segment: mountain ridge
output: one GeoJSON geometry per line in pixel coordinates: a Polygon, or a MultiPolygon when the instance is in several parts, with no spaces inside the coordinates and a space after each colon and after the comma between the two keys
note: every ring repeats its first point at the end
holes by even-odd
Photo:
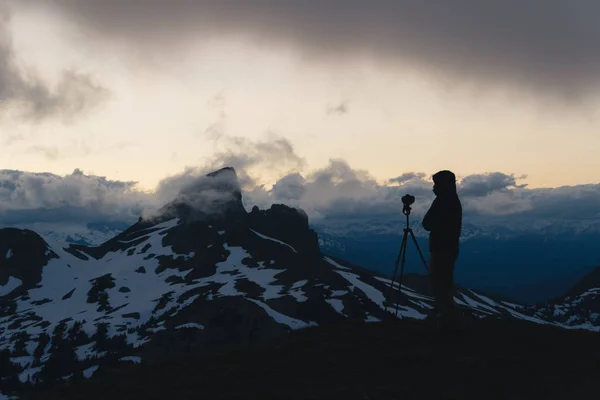
{"type": "MultiPolygon", "coordinates": [[[[275,205],[266,211],[254,207],[250,213],[243,209],[235,169],[222,169],[201,179],[154,215],[143,217],[126,230],[98,246],[69,245],[47,242],[32,231],[0,230],[0,280],[0,288],[11,288],[0,295],[0,362],[10,373],[2,384],[15,390],[34,384],[45,384],[75,377],[90,378],[99,370],[115,368],[124,363],[168,359],[188,353],[279,337],[292,331],[313,326],[327,326],[347,321],[379,322],[393,317],[393,309],[384,305],[391,280],[320,252],[317,233],[310,227],[306,213],[284,205],[275,205]],[[27,280],[22,271],[33,271],[27,280]]],[[[591,313],[581,314],[581,320],[570,319],[569,312],[556,315],[555,309],[566,309],[564,304],[542,309],[527,307],[458,287],[454,298],[466,317],[475,320],[488,318],[517,319],[572,329],[600,330],[591,313]]],[[[426,277],[407,275],[400,295],[396,284],[392,300],[398,303],[399,314],[403,319],[426,320],[433,307],[433,300],[427,291],[426,277]]],[[[583,304],[587,305],[592,296],[586,293],[583,304]]]]}

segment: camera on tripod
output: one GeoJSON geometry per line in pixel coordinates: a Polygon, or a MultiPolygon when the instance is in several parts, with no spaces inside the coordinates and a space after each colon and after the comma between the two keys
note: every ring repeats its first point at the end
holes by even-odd
{"type": "MultiPolygon", "coordinates": [[[[393,305],[390,301],[390,297],[393,291],[399,264],[401,263],[400,275],[397,284],[399,294],[402,290],[402,281],[406,257],[407,245],[409,236],[411,237],[418,252],[424,267],[428,271],[427,263],[422,253],[414,233],[410,227],[409,218],[411,210],[411,206],[415,201],[415,196],[407,194],[401,198],[403,205],[403,213],[406,217],[406,226],[403,230],[404,232],[398,256],[395,263],[395,267],[388,293],[384,302],[387,311],[388,306],[393,305]]],[[[398,303],[396,300],[395,305],[395,315],[398,316],[398,303]]]]}
{"type": "Polygon", "coordinates": [[[406,215],[410,214],[411,210],[411,206],[415,201],[415,197],[409,194],[407,194],[401,198],[403,205],[403,213],[406,215]]]}

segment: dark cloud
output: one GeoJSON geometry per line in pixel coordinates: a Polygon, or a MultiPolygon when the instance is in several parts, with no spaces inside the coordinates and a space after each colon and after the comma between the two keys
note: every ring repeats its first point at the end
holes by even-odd
{"type": "Polygon", "coordinates": [[[517,179],[524,179],[526,176],[515,178],[514,174],[509,175],[499,172],[492,173],[471,175],[464,178],[460,184],[459,188],[461,195],[476,197],[481,196],[486,196],[493,192],[506,190],[510,188],[522,188],[527,186],[526,184],[522,185],[517,185],[517,179]]]}
{"type": "Polygon", "coordinates": [[[425,173],[419,172],[418,173],[414,172],[407,172],[395,178],[389,179],[388,183],[392,184],[396,183],[397,184],[402,184],[408,181],[415,179],[423,179],[426,175],[425,173]]]}
{"type": "MultiPolygon", "coordinates": [[[[371,57],[383,62],[389,61],[435,75],[444,82],[467,81],[529,89],[555,98],[574,100],[596,93],[600,79],[600,25],[596,22],[600,11],[600,3],[593,0],[516,0],[494,1],[468,0],[375,0],[371,1],[355,0],[259,0],[244,2],[229,0],[212,1],[170,0],[123,1],[119,0],[54,0],[50,6],[61,9],[66,16],[79,22],[81,28],[105,38],[133,41],[138,48],[155,49],[161,45],[173,47],[182,44],[184,38],[193,36],[210,40],[226,37],[251,37],[257,44],[292,46],[315,57],[344,62],[345,57],[371,57]]],[[[27,4],[49,4],[38,0],[27,4]]]]}
{"type": "MultiPolygon", "coordinates": [[[[19,118],[37,122],[52,117],[59,117],[68,122],[75,116],[96,106],[107,98],[108,91],[93,81],[90,76],[71,70],[63,71],[56,86],[52,88],[37,76],[20,65],[14,52],[8,27],[9,17],[8,12],[0,8],[0,107],[5,110],[14,111],[19,118]]],[[[0,114],[0,118],[4,115],[0,114]]]]}

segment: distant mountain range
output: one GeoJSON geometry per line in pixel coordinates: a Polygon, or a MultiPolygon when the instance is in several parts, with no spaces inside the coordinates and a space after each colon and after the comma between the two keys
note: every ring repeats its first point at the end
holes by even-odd
{"type": "MultiPolygon", "coordinates": [[[[370,322],[393,318],[395,306],[387,308],[385,301],[390,282],[386,277],[320,251],[324,247],[345,246],[337,237],[325,234],[320,241],[304,212],[282,205],[274,205],[268,210],[253,209],[248,213],[242,205],[239,185],[234,169],[226,168],[206,176],[150,217],[139,221],[100,245],[67,244],[50,237],[43,238],[34,231],[12,228],[0,229],[0,363],[3,391],[20,390],[27,384],[49,384],[58,380],[92,377],[98,369],[109,369],[121,363],[157,360],[275,337],[304,327],[328,325],[349,319],[370,322]]],[[[597,271],[574,285],[568,295],[541,306],[524,306],[500,297],[461,287],[457,288],[455,299],[465,315],[476,320],[484,318],[515,319],[570,329],[600,330],[600,284],[597,271]]],[[[420,320],[428,318],[433,307],[426,276],[407,273],[402,293],[395,292],[391,299],[397,303],[400,317],[420,320]]],[[[355,249],[339,247],[341,252],[355,249]]]]}

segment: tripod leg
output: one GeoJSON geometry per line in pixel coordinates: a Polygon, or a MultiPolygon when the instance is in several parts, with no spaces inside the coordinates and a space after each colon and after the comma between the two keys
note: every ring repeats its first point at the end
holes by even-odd
{"type": "Polygon", "coordinates": [[[396,297],[395,312],[396,318],[398,314],[399,298],[398,294],[401,294],[402,288],[403,273],[406,260],[406,255],[408,239],[408,229],[404,229],[404,234],[403,247],[401,250],[401,269],[398,281],[398,287],[399,285],[398,291],[396,297]]]}
{"type": "Polygon", "coordinates": [[[398,256],[395,262],[395,267],[388,292],[388,294],[386,304],[386,312],[387,310],[388,304],[390,304],[391,296],[393,292],[393,287],[397,272],[399,263],[403,253],[403,251],[405,251],[407,240],[407,238],[406,231],[401,242],[400,250],[399,251],[398,256]]]}
{"type": "Polygon", "coordinates": [[[429,270],[427,264],[427,263],[419,246],[413,231],[411,230],[410,229],[410,233],[414,243],[417,249],[422,262],[427,272],[429,272],[429,270]]]}

